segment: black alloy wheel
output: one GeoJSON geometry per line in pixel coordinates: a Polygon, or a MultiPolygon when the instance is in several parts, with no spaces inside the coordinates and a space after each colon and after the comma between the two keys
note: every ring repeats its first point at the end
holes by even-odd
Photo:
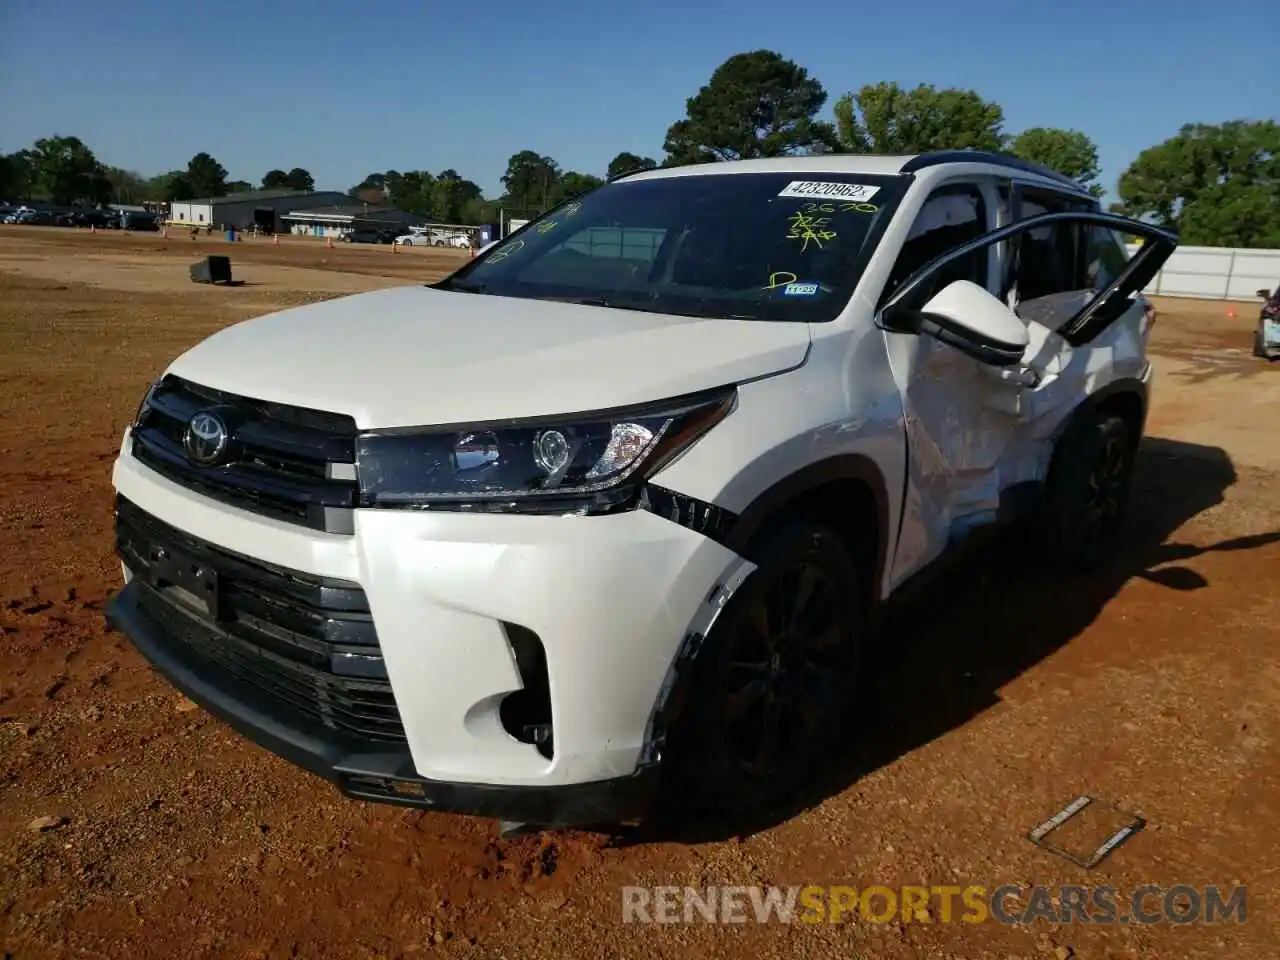
{"type": "Polygon", "coordinates": [[[758,565],[729,603],[707,638],[695,666],[692,698],[679,727],[672,733],[670,757],[680,804],[703,812],[736,813],[777,804],[803,787],[838,746],[855,678],[864,609],[856,568],[840,538],[827,527],[809,522],[790,522],[748,551],[758,565]]]}
{"type": "Polygon", "coordinates": [[[1050,555],[1054,568],[1063,573],[1084,573],[1095,569],[1115,551],[1119,540],[1136,457],[1137,440],[1125,419],[1102,411],[1074,426],[1063,438],[1056,451],[1047,489],[1047,515],[1050,555]]]}

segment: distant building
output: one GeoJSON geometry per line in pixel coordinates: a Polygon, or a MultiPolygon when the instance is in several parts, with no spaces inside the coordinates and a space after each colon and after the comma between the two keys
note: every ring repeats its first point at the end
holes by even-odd
{"type": "Polygon", "coordinates": [[[281,228],[279,215],[290,210],[310,206],[324,206],[351,201],[346,194],[334,191],[318,191],[267,190],[233,194],[221,197],[174,202],[170,206],[170,222],[176,225],[202,227],[211,225],[216,229],[234,228],[243,231],[256,226],[267,232],[278,232],[281,228]]]}
{"type": "Polygon", "coordinates": [[[409,227],[426,225],[429,221],[422,216],[388,207],[356,202],[347,197],[345,203],[294,209],[280,215],[285,229],[292,233],[337,238],[352,230],[363,229],[395,229],[407,232],[409,227]]]}

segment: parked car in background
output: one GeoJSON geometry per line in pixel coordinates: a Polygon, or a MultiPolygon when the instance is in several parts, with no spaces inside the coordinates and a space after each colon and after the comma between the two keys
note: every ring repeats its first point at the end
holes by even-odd
{"type": "Polygon", "coordinates": [[[83,227],[95,227],[99,229],[106,229],[113,226],[113,216],[102,211],[90,209],[92,210],[76,210],[58,215],[53,222],[60,226],[83,227]]]}
{"type": "Polygon", "coordinates": [[[32,208],[25,206],[20,206],[12,210],[4,217],[4,223],[9,224],[20,224],[33,223],[37,222],[39,212],[32,208]]]}
{"type": "Polygon", "coordinates": [[[394,240],[395,245],[424,246],[429,246],[436,245],[432,237],[426,233],[414,232],[410,232],[397,236],[394,240]]]}
{"type": "Polygon", "coordinates": [[[352,230],[342,235],[341,240],[350,243],[385,244],[394,244],[401,232],[397,229],[387,228],[378,229],[370,228],[352,230]]]}
{"type": "Polygon", "coordinates": [[[1280,358],[1280,280],[1273,289],[1258,289],[1255,294],[1264,300],[1260,311],[1254,341],[1253,356],[1273,361],[1280,358]]]}
{"type": "Polygon", "coordinates": [[[153,214],[133,212],[126,212],[118,215],[118,223],[120,228],[128,230],[154,232],[159,230],[159,225],[157,219],[153,214]]]}

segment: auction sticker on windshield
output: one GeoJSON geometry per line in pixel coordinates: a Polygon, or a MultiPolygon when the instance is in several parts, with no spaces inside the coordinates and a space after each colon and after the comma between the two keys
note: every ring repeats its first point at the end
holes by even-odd
{"type": "Polygon", "coordinates": [[[777,196],[810,199],[816,198],[845,200],[853,202],[866,202],[878,192],[879,187],[875,186],[835,182],[811,181],[792,181],[777,196]]]}

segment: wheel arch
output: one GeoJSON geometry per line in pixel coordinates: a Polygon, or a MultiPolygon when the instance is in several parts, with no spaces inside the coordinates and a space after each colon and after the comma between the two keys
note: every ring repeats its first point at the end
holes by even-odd
{"type": "Polygon", "coordinates": [[[1145,380],[1134,377],[1123,377],[1115,380],[1089,395],[1063,422],[1053,436],[1055,446],[1078,423],[1101,412],[1113,413],[1125,419],[1137,439],[1143,435],[1149,406],[1149,385],[1145,380]]]}
{"type": "MultiPolygon", "coordinates": [[[[738,514],[722,543],[748,561],[745,565],[752,569],[752,546],[767,530],[789,519],[804,518],[830,525],[844,541],[864,581],[860,584],[868,608],[878,600],[888,557],[890,534],[890,511],[888,491],[883,473],[872,459],[862,454],[842,454],[820,460],[791,473],[758,495],[738,514]]],[[[694,628],[683,639],[650,715],[640,767],[660,762],[666,740],[687,708],[696,662],[714,625],[714,617],[704,632],[694,628]]],[[[721,609],[728,599],[725,583],[714,586],[707,602],[721,609]]],[[[746,577],[740,576],[734,590],[746,577]]]]}
{"type": "Polygon", "coordinates": [[[840,534],[865,579],[862,586],[870,598],[878,598],[887,558],[890,522],[889,500],[884,476],[873,460],[863,454],[843,454],[817,461],[781,479],[751,501],[740,514],[726,540],[726,546],[749,559],[751,544],[768,528],[787,519],[801,517],[828,524],[840,534]]]}

